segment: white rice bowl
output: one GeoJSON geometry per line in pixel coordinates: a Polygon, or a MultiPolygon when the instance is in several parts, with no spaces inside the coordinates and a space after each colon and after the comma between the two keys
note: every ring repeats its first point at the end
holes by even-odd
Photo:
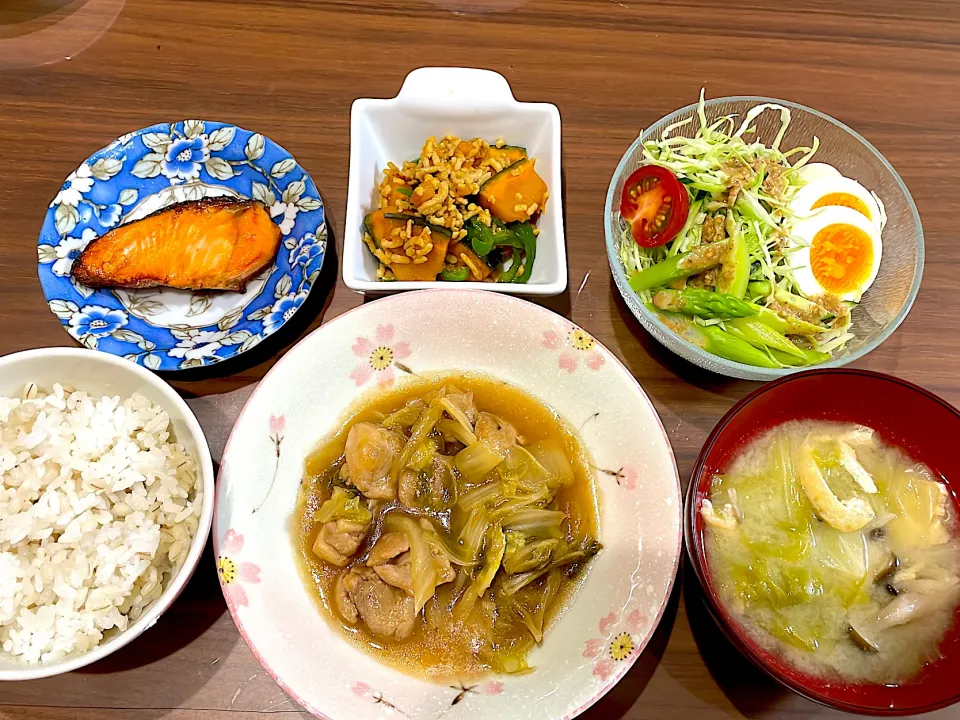
{"type": "Polygon", "coordinates": [[[54,384],[46,392],[30,382],[19,397],[0,397],[0,658],[22,664],[48,664],[89,651],[105,639],[125,630],[155,602],[189,557],[194,565],[200,549],[192,549],[192,541],[203,522],[203,486],[195,457],[171,437],[172,420],[166,411],[142,395],[133,394],[127,397],[90,395],[54,384]]]}

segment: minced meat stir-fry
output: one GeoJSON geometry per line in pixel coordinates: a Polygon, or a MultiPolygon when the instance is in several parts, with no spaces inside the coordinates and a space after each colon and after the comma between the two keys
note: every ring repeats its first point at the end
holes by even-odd
{"type": "Polygon", "coordinates": [[[536,160],[527,156],[526,148],[507,145],[501,140],[492,145],[481,138],[465,140],[449,134],[441,139],[428,138],[418,158],[398,166],[391,162],[384,170],[379,189],[379,208],[365,216],[363,241],[379,263],[376,278],[385,281],[469,281],[526,283],[532,274],[536,251],[537,222],[549,197],[548,187],[535,169],[536,160]]]}

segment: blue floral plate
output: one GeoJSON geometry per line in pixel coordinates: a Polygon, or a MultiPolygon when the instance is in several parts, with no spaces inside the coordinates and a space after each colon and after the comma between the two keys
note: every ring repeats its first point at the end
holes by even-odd
{"type": "Polygon", "coordinates": [[[325,209],[312,179],[283,148],[259,134],[224,123],[188,120],[181,122],[155,125],[123,136],[96,153],[71,173],[50,205],[38,240],[39,277],[50,309],[68,332],[86,347],[116,354],[154,370],[175,370],[210,365],[249,350],[288,321],[303,302],[319,274],[326,252],[325,209]],[[244,293],[219,291],[187,291],[168,288],[94,290],[74,282],[70,274],[73,261],[91,240],[122,223],[136,220],[168,205],[217,195],[262,200],[283,233],[282,245],[274,265],[250,281],[244,293]]]}

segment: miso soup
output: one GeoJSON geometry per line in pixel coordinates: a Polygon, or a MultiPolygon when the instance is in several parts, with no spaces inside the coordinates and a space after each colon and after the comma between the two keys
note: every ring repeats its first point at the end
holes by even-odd
{"type": "Polygon", "coordinates": [[[708,570],[722,600],[745,629],[763,646],[778,652],[799,669],[820,676],[838,676],[849,682],[898,684],[938,657],[938,644],[952,624],[960,596],[960,554],[953,501],[945,485],[924,466],[883,441],[868,427],[824,422],[800,421],[783,424],[751,442],[735,459],[728,471],[712,480],[709,498],[700,505],[708,570]]]}

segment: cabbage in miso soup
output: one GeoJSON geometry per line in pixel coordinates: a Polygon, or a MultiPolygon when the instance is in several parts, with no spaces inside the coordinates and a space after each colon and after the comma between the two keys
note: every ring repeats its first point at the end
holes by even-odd
{"type": "Polygon", "coordinates": [[[802,421],[784,424],[753,441],[740,454],[726,473],[713,479],[709,498],[700,504],[709,572],[725,605],[763,646],[780,651],[799,668],[821,676],[838,675],[852,682],[901,683],[938,656],[938,644],[951,624],[960,598],[960,546],[955,536],[955,510],[946,488],[925,466],[914,462],[901,451],[886,444],[869,428],[825,422],[802,421]]]}

